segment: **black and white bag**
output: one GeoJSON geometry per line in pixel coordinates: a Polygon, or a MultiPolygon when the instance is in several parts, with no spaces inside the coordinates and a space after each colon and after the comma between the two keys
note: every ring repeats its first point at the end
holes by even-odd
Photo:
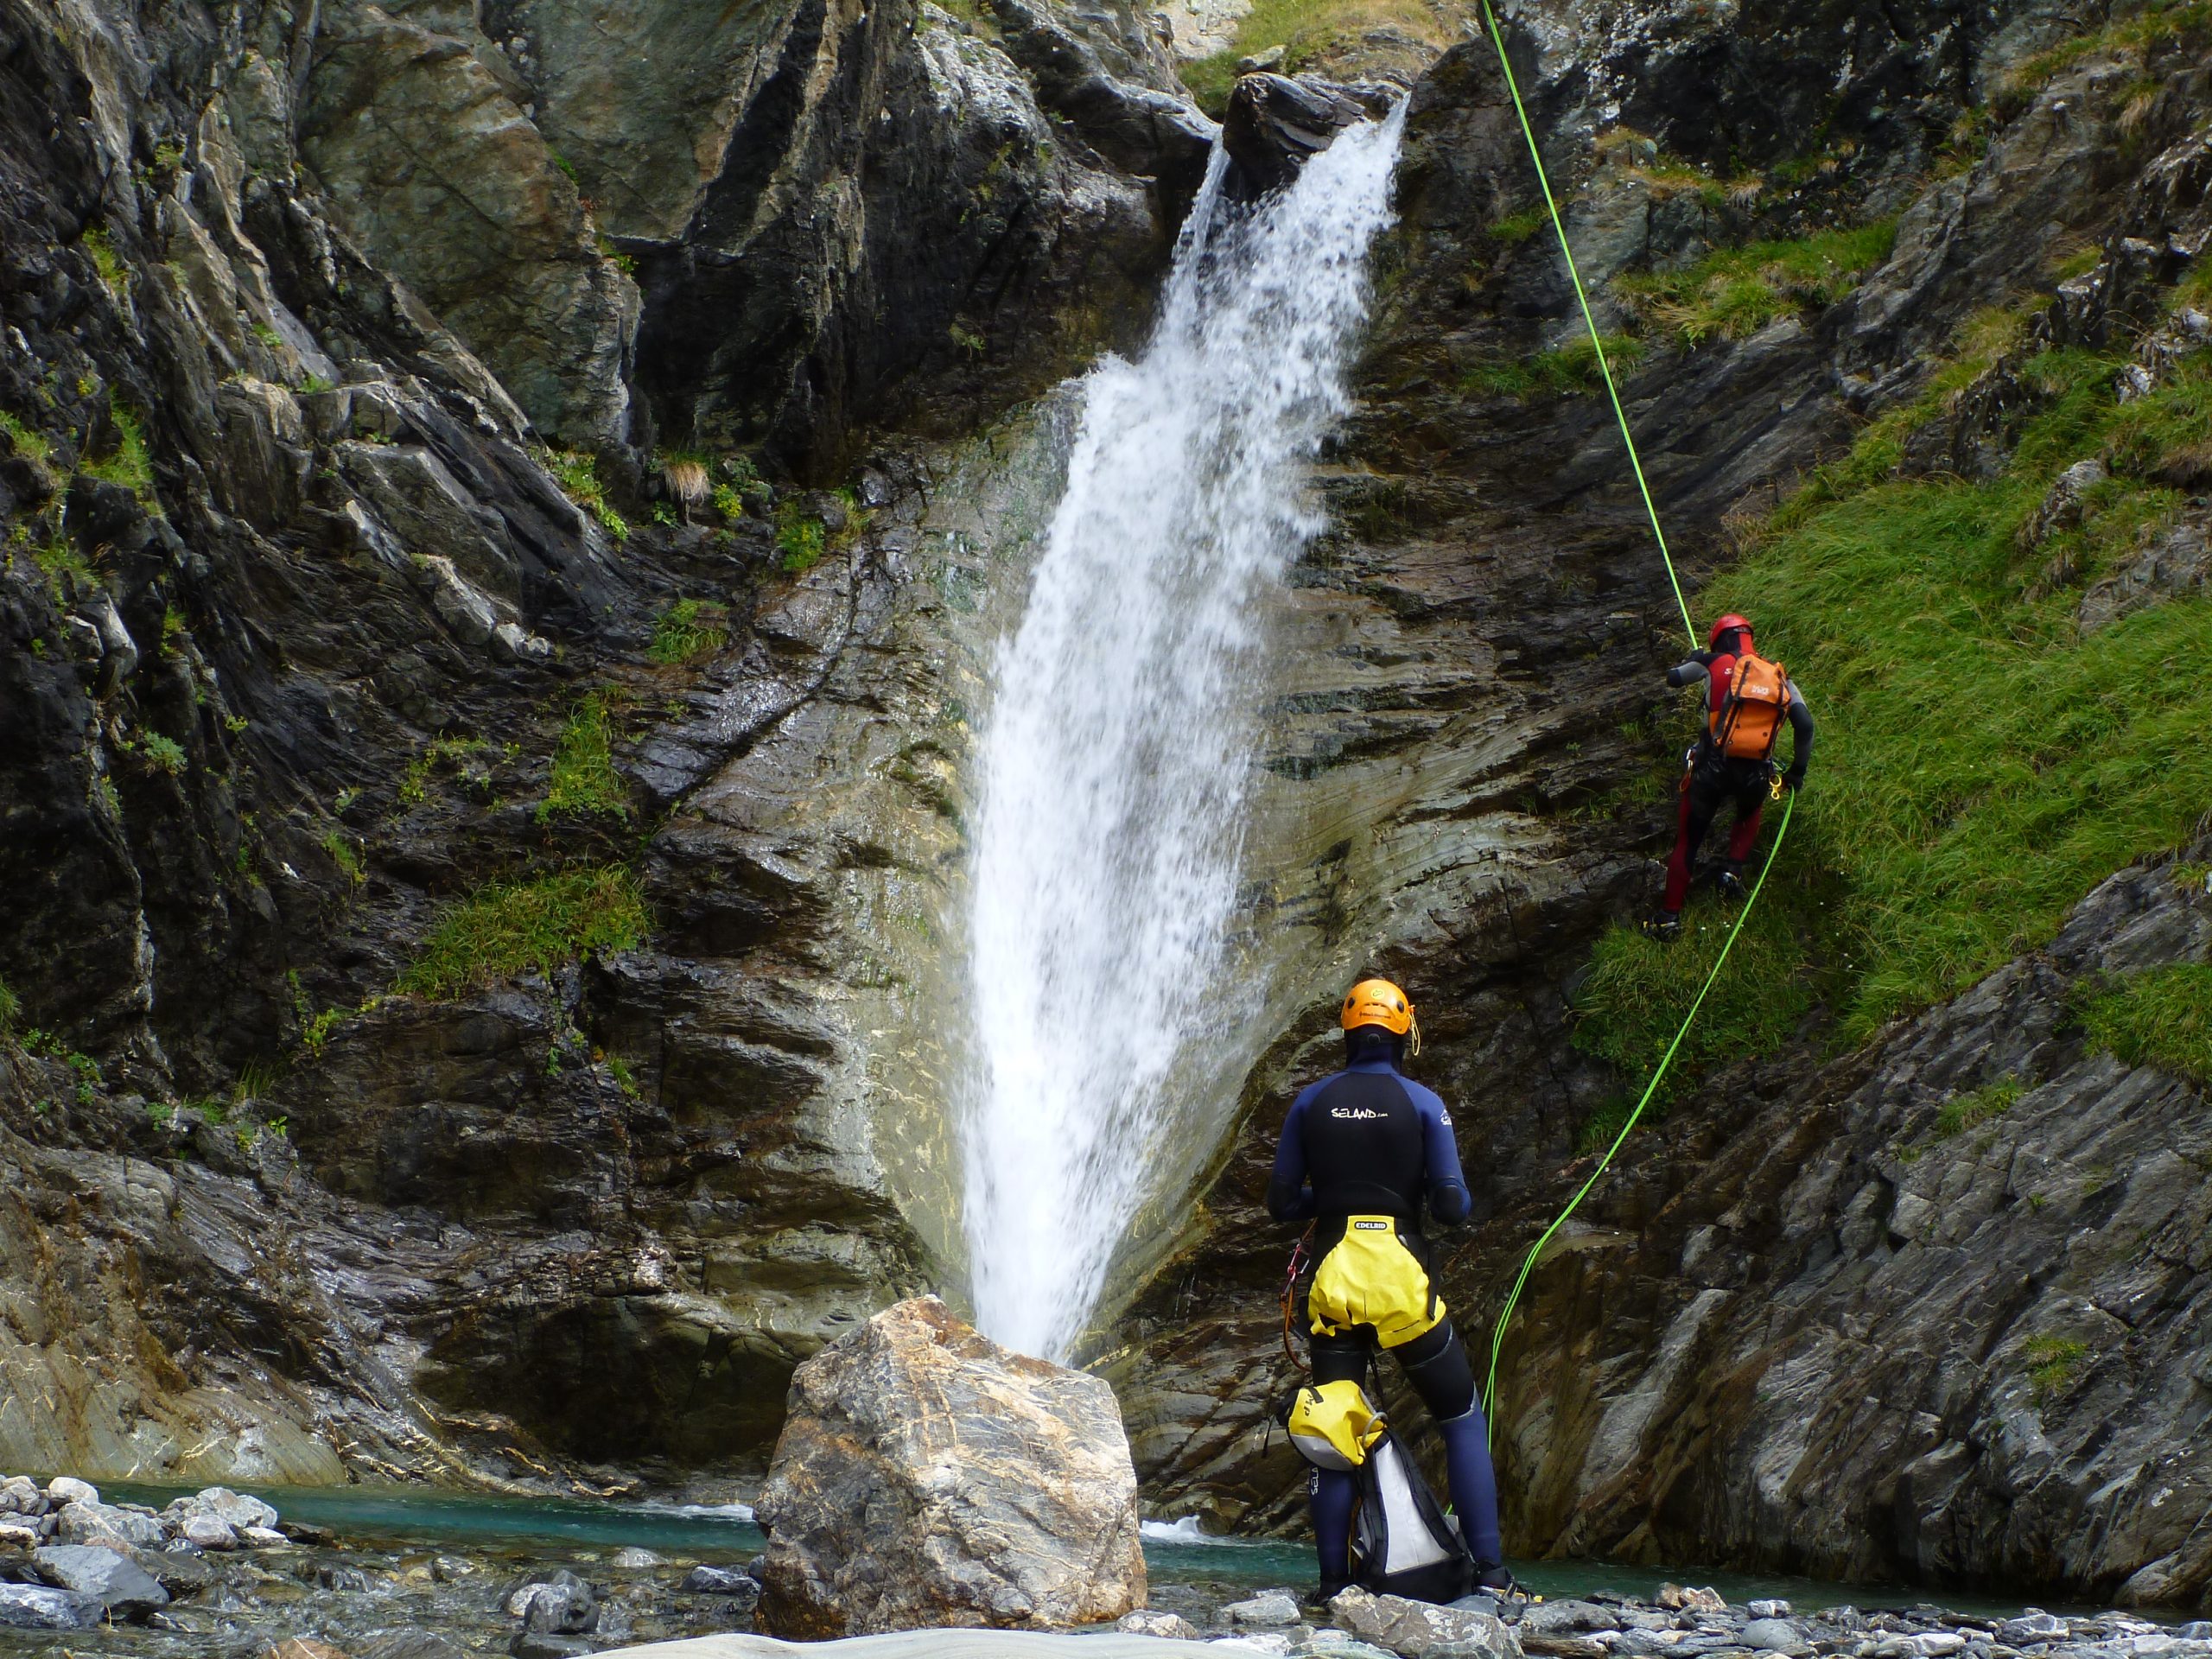
{"type": "Polygon", "coordinates": [[[1351,1541],[1353,1580],[1372,1592],[1440,1604],[1452,1602],[1470,1592],[1476,1577],[1475,1567],[1457,1526],[1445,1513],[1395,1434],[1386,1432],[1369,1447],[1367,1456],[1356,1471],[1360,1491],[1351,1541]]]}

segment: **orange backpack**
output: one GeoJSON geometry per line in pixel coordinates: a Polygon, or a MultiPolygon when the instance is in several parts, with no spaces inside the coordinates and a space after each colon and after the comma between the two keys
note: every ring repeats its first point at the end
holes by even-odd
{"type": "Polygon", "coordinates": [[[1783,666],[1746,652],[1739,657],[1732,673],[1728,690],[1720,708],[1711,712],[1709,730],[1714,745],[1728,759],[1767,760],[1771,755],[1793,693],[1783,666]]]}

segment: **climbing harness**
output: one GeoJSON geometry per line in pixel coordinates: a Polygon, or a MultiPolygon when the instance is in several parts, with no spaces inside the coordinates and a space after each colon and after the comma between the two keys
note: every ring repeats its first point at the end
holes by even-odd
{"type": "Polygon", "coordinates": [[[1672,561],[1656,508],[1643,473],[1615,379],[1564,229],[1563,221],[1549,185],[1538,144],[1512,70],[1497,21],[1489,0],[1483,0],[1483,15],[1497,55],[1595,353],[1595,359],[1617,418],[1630,465],[1688,637],[1694,648],[1698,635],[1672,561]]]}
{"type": "MultiPolygon", "coordinates": [[[[1610,1166],[1653,1098],[1750,917],[1786,836],[1796,799],[1791,791],[1764,865],[1713,966],[1638,1101],[1592,1172],[1567,1205],[1529,1249],[1493,1328],[1488,1372],[1482,1396],[1487,1426],[1494,1424],[1497,1370],[1504,1338],[1517,1301],[1546,1246],[1566,1224],[1610,1166]]],[[[1491,0],[1482,0],[1483,16],[1521,126],[1556,238],[1569,275],[1662,559],[1693,647],[1698,639],[1603,343],[1563,224],[1491,0]]],[[[1778,777],[1770,782],[1773,798],[1783,798],[1783,784],[1778,777]]]]}

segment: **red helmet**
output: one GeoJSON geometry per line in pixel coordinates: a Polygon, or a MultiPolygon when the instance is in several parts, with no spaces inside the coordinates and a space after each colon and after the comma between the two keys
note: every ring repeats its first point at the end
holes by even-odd
{"type": "Polygon", "coordinates": [[[1716,650],[1722,637],[1731,632],[1741,632],[1748,644],[1752,632],[1751,625],[1748,619],[1738,613],[1731,613],[1723,615],[1713,624],[1708,636],[1708,649],[1716,650]]]}

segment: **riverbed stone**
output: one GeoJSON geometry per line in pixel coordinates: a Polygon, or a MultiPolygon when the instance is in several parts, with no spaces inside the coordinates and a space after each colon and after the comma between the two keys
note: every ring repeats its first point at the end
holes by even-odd
{"type": "Polygon", "coordinates": [[[45,1513],[48,1506],[48,1499],[35,1481],[21,1475],[0,1480],[0,1514],[7,1514],[35,1516],[45,1513]]]}
{"type": "Polygon", "coordinates": [[[1116,1629],[1124,1633],[1168,1640],[1193,1641],[1201,1639],[1202,1632],[1180,1615],[1170,1611],[1147,1608],[1127,1614],[1117,1622],[1116,1629]]]}
{"type": "Polygon", "coordinates": [[[76,1545],[116,1544],[148,1548],[160,1548],[168,1536],[159,1520],[108,1504],[78,1501],[67,1504],[58,1512],[54,1535],[63,1543],[76,1545]]]}
{"type": "Polygon", "coordinates": [[[1233,1624],[1253,1626],[1280,1626],[1297,1624],[1300,1618],[1300,1607],[1293,1596],[1283,1591],[1268,1591],[1257,1596],[1226,1605],[1221,1610],[1221,1616],[1233,1624]]]}
{"type": "Polygon", "coordinates": [[[221,1486],[211,1486],[171,1502],[163,1511],[163,1516],[180,1525],[185,1518],[199,1515],[213,1515],[235,1529],[249,1527],[276,1528],[280,1517],[276,1509],[264,1501],[221,1486]]]}
{"type": "Polygon", "coordinates": [[[111,1613],[126,1617],[142,1616],[166,1605],[171,1598],[156,1579],[127,1557],[112,1549],[93,1546],[62,1545],[43,1547],[32,1558],[40,1575],[54,1586],[96,1597],[111,1613]]]}
{"type": "Polygon", "coordinates": [[[0,1582],[0,1628],[41,1630],[86,1630],[97,1627],[105,1618],[105,1608],[98,1598],[56,1587],[0,1582]]]}
{"type": "Polygon", "coordinates": [[[1437,1605],[1395,1596],[1379,1596],[1355,1586],[1338,1593],[1328,1605],[1332,1618],[1338,1628],[1409,1659],[1521,1659],[1523,1650],[1517,1633],[1493,1615],[1471,1609],[1437,1605]]]}
{"type": "Polygon", "coordinates": [[[702,1564],[694,1567],[684,1577],[680,1587],[685,1592],[728,1598],[737,1604],[735,1611],[750,1611],[759,1601],[762,1586],[758,1580],[744,1570],[733,1567],[702,1564]]]}
{"type": "Polygon", "coordinates": [[[178,1535],[199,1549],[222,1552],[234,1550],[238,1547],[239,1540],[236,1529],[219,1516],[213,1514],[197,1514],[183,1516],[178,1535]]]}
{"type": "Polygon", "coordinates": [[[1768,1616],[1753,1618],[1745,1624],[1741,1634],[1742,1645],[1758,1650],[1794,1656],[1807,1653],[1809,1649],[1802,1633],[1796,1626],[1783,1618],[1768,1616]]]}
{"type": "Polygon", "coordinates": [[[779,1637],[825,1637],[931,1626],[1052,1628],[1116,1619],[1143,1604],[1147,1588],[1134,1470],[1115,1397],[1103,1380],[1001,1349],[926,1295],[887,1308],[800,1366],[793,1376],[787,1422],[754,1509],[769,1538],[761,1610],[765,1626],[779,1637]]]}
{"type": "Polygon", "coordinates": [[[71,1477],[62,1476],[50,1479],[46,1488],[46,1496],[53,1505],[57,1508],[79,1503],[98,1505],[102,1502],[99,1488],[87,1482],[71,1477]]]}
{"type": "Polygon", "coordinates": [[[505,1601],[508,1614],[521,1618],[525,1631],[566,1635],[588,1633],[598,1628],[598,1597],[591,1586],[568,1569],[558,1569],[542,1579],[521,1585],[511,1592],[505,1601]]]}
{"type": "Polygon", "coordinates": [[[1792,1615],[1792,1605],[1788,1600],[1775,1599],[1762,1599],[1750,1600],[1745,1606],[1745,1611],[1751,1619],[1787,1618],[1792,1615]]]}

